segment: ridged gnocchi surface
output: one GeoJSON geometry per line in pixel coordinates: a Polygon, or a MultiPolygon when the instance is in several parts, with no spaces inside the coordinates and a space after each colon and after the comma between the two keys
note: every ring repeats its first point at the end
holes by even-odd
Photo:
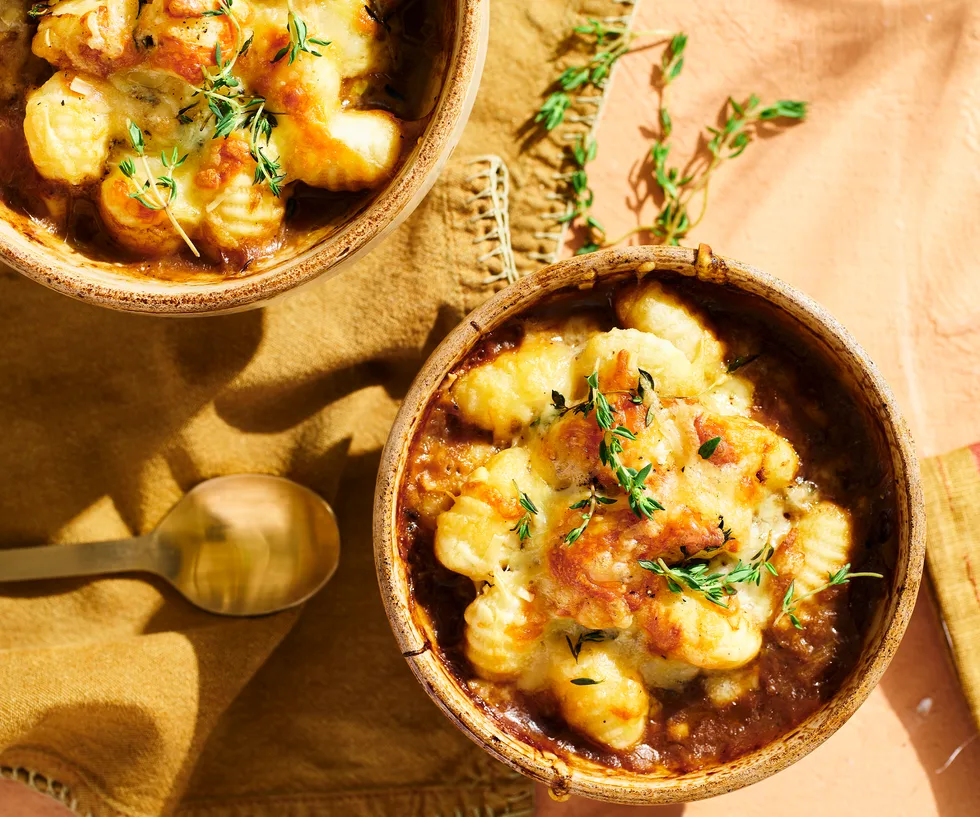
{"type": "MultiPolygon", "coordinates": [[[[805,624],[832,610],[828,579],[860,556],[853,513],[827,497],[778,421],[769,420],[757,407],[757,384],[702,310],[658,280],[619,287],[611,301],[617,326],[577,313],[524,319],[518,341],[505,334],[450,376],[440,392],[445,412],[473,435],[478,466],[447,492],[453,503],[434,518],[434,554],[442,566],[471,580],[476,594],[464,614],[463,647],[479,695],[492,688],[501,701],[533,700],[595,746],[646,757],[655,745],[689,741],[699,722],[664,707],[678,695],[700,695],[704,707],[725,712],[765,692],[764,671],[774,637],[799,647],[788,612],[805,624]],[[632,498],[621,478],[622,469],[643,482],[632,498]],[[719,590],[711,595],[709,583],[688,584],[688,575],[711,576],[719,590]],[[643,498],[654,501],[645,512],[633,506],[643,498]],[[598,415],[603,409],[611,416],[605,426],[598,415]]],[[[426,491],[440,492],[440,480],[425,466],[426,491]]],[[[452,450],[461,451],[457,429],[452,450]]],[[[439,443],[427,438],[427,452],[439,443]]]]}
{"type": "Polygon", "coordinates": [[[300,183],[336,193],[376,189],[390,180],[403,154],[405,123],[378,105],[379,94],[399,84],[393,73],[401,35],[388,22],[400,1],[312,0],[57,0],[37,5],[29,17],[26,0],[0,0],[0,103],[24,105],[23,130],[28,154],[49,196],[60,185],[62,199],[92,198],[109,236],[129,252],[153,258],[186,249],[228,267],[242,267],[280,244],[287,205],[300,183]]]}

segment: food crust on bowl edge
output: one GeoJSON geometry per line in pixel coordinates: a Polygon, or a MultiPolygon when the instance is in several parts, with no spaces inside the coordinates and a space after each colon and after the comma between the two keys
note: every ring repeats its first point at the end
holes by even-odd
{"type": "Polygon", "coordinates": [[[875,366],[836,322],[808,298],[759,271],[715,256],[704,246],[697,252],[672,248],[633,248],[562,262],[499,294],[454,331],[424,367],[401,409],[383,458],[376,499],[375,544],[382,594],[403,653],[431,696],[471,736],[499,758],[564,794],[571,792],[618,802],[659,803],[711,796],[758,780],[800,758],[839,727],[874,687],[903,633],[921,575],[923,527],[917,469],[908,433],[875,366]],[[849,563],[851,572],[882,574],[820,589],[849,563]],[[600,395],[608,401],[611,417],[596,416],[600,395]],[[643,482],[630,501],[630,472],[643,482]]]}

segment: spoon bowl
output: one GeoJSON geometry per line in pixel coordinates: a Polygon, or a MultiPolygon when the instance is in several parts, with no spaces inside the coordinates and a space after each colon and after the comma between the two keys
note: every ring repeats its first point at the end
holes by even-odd
{"type": "Polygon", "coordinates": [[[312,490],[281,477],[245,474],[209,479],[188,492],[150,534],[136,538],[109,542],[22,548],[0,551],[0,582],[133,571],[151,572],[167,580],[192,603],[212,613],[239,616],[264,615],[297,606],[315,594],[332,577],[339,563],[340,539],[335,515],[329,505],[312,490]]]}

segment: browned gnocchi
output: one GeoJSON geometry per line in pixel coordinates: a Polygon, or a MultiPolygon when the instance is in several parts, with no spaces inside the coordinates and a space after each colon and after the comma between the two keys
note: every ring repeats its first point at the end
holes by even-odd
{"type": "Polygon", "coordinates": [[[885,573],[883,550],[890,503],[863,422],[848,397],[835,391],[815,355],[793,345],[737,301],[723,307],[704,284],[638,275],[579,295],[562,293],[503,325],[453,368],[431,398],[410,449],[399,498],[400,541],[419,615],[432,645],[463,685],[505,728],[544,752],[584,754],[609,766],[657,774],[680,773],[725,762],[768,743],[803,721],[833,693],[868,620],[868,605],[885,573]]]}
{"type": "Polygon", "coordinates": [[[423,118],[424,103],[407,100],[412,92],[400,49],[408,34],[398,1],[319,0],[51,0],[33,5],[25,0],[0,0],[0,104],[5,124],[20,118],[24,150],[0,159],[0,189],[39,190],[36,215],[54,221],[73,212],[72,201],[90,199],[108,242],[129,254],[150,259],[180,254],[219,264],[227,272],[245,268],[259,254],[276,249],[284,241],[284,223],[299,201],[317,200],[315,193],[331,194],[353,194],[378,189],[391,179],[411,142],[405,135],[423,118]],[[26,157],[33,177],[14,165],[26,157]]]}

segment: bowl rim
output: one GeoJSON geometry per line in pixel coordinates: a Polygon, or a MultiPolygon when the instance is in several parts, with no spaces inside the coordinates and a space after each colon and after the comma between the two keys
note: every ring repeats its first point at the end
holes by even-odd
{"type": "Polygon", "coordinates": [[[925,548],[925,518],[918,464],[912,439],[890,389],[865,351],[838,321],[810,297],[786,283],[750,265],[715,255],[703,243],[697,250],[677,247],[645,246],[606,250],[565,260],[542,269],[497,293],[465,318],[434,351],[415,378],[397,414],[381,458],[374,505],[374,551],[380,591],[395,638],[415,676],[432,699],[464,733],[506,765],[547,785],[558,799],[574,794],[605,801],[632,804],[661,804],[692,801],[723,794],[759,781],[803,758],[841,727],[873,691],[896,651],[912,613],[922,573],[925,548]],[[895,480],[899,552],[906,543],[908,552],[896,564],[881,627],[861,652],[871,657],[858,663],[832,698],[785,736],[730,763],[681,775],[665,777],[607,769],[575,757],[562,757],[531,746],[502,729],[484,709],[462,690],[415,621],[403,561],[399,555],[395,513],[408,448],[431,395],[454,365],[465,356],[482,335],[558,290],[574,287],[586,289],[599,280],[631,270],[644,274],[673,271],[761,296],[812,336],[812,341],[838,354],[861,385],[859,398],[888,443],[895,480]],[[813,323],[803,325],[801,315],[813,323]]]}
{"type": "Polygon", "coordinates": [[[127,273],[125,264],[95,261],[72,249],[61,256],[32,233],[33,221],[27,219],[29,230],[21,230],[7,219],[0,217],[0,260],[32,280],[76,299],[124,311],[166,315],[218,314],[250,309],[317,280],[332,277],[377,246],[416,209],[435,182],[457,144],[475,101],[488,47],[490,0],[456,0],[456,26],[445,79],[432,115],[411,157],[366,208],[331,236],[325,247],[322,242],[253,275],[216,281],[168,281],[127,273]]]}

